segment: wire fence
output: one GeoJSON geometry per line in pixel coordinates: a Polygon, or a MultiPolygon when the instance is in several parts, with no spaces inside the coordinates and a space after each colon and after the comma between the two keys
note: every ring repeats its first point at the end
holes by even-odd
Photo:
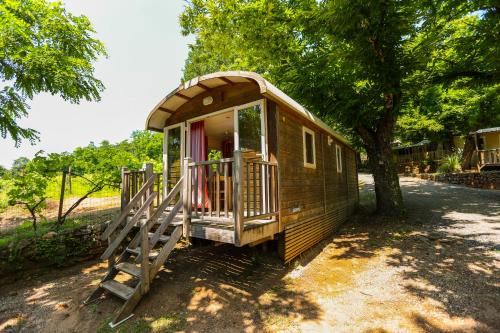
{"type": "MultiPolygon", "coordinates": [[[[88,192],[92,189],[93,185],[82,177],[62,172],[57,176],[52,178],[49,182],[46,192],[46,198],[42,209],[38,216],[40,220],[56,221],[60,217],[67,213],[70,208],[76,204],[78,205],[67,214],[66,219],[81,218],[88,218],[102,221],[111,219],[119,213],[121,200],[119,186],[113,187],[107,186],[85,197],[88,192]]],[[[3,180],[0,186],[0,230],[4,231],[18,226],[31,217],[30,213],[24,206],[20,205],[8,206],[8,194],[10,187],[9,181],[3,180]]]]}

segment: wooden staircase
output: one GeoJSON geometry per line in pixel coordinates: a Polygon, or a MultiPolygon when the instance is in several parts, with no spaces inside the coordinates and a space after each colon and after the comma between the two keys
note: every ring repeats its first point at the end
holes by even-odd
{"type": "Polygon", "coordinates": [[[122,299],[124,303],[115,318],[111,321],[110,326],[114,327],[133,316],[132,312],[141,299],[149,290],[151,283],[158,272],[182,235],[182,225],[172,226],[172,222],[182,206],[182,195],[181,190],[183,182],[182,177],[165,199],[154,209],[153,203],[159,194],[153,191],[155,177],[151,168],[146,170],[146,180],[143,185],[121,212],[120,216],[109,225],[102,235],[103,240],[108,239],[109,246],[100,258],[108,261],[108,273],[102,280],[95,291],[90,295],[84,303],[88,304],[97,300],[106,292],[110,293],[122,299]],[[117,282],[116,278],[123,273],[131,277],[126,283],[117,282]],[[177,197],[178,199],[173,207],[169,204],[177,197]]]}

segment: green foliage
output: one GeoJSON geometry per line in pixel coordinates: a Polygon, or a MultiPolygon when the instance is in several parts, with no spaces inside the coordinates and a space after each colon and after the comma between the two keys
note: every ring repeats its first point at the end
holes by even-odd
{"type": "Polygon", "coordinates": [[[0,0],[0,78],[3,88],[0,92],[0,135],[5,138],[9,135],[18,146],[23,138],[34,142],[38,137],[38,132],[32,129],[23,128],[16,122],[29,113],[27,101],[42,91],[61,96],[64,100],[74,103],[84,100],[99,100],[104,87],[102,83],[94,77],[94,69],[92,63],[101,55],[106,55],[104,45],[92,36],[95,32],[88,18],[84,16],[76,16],[66,11],[62,3],[43,0],[0,0]]]}
{"type": "Polygon", "coordinates": [[[55,231],[62,232],[76,229],[84,226],[93,224],[112,219],[115,215],[115,212],[107,212],[104,214],[96,214],[76,217],[74,218],[68,218],[62,226],[57,226],[56,221],[43,219],[38,224],[37,232],[34,230],[30,221],[26,221],[15,228],[0,232],[0,248],[6,247],[10,244],[15,247],[17,243],[21,242],[23,240],[36,238],[37,240],[50,231],[55,231]]]}
{"type": "Polygon", "coordinates": [[[171,333],[181,331],[186,325],[186,314],[182,312],[173,312],[156,318],[152,318],[127,321],[115,329],[111,329],[109,325],[111,318],[106,318],[97,329],[98,333],[109,333],[113,332],[120,333],[135,333],[158,332],[171,333]]]}
{"type": "Polygon", "coordinates": [[[37,225],[37,214],[41,211],[44,206],[46,197],[46,190],[48,183],[47,177],[34,168],[35,163],[29,162],[25,167],[25,169],[14,177],[11,187],[7,194],[9,201],[8,200],[9,205],[22,205],[29,211],[32,216],[32,221],[33,227],[36,231],[37,225]]]}
{"type": "Polygon", "coordinates": [[[21,172],[28,163],[30,160],[26,157],[20,157],[15,160],[14,160],[12,165],[11,172],[15,174],[21,172]]]}
{"type": "Polygon", "coordinates": [[[144,162],[153,162],[156,171],[162,171],[162,135],[146,131],[134,131],[129,139],[113,145],[104,140],[100,145],[91,143],[85,147],[80,147],[69,153],[51,153],[47,154],[42,151],[38,152],[31,161],[24,157],[15,160],[11,170],[4,175],[0,182],[0,209],[4,209],[8,203],[22,205],[31,213],[34,224],[46,198],[59,199],[61,187],[61,178],[62,172],[71,173],[73,185],[80,190],[69,195],[78,198],[63,214],[60,224],[62,224],[66,218],[83,200],[97,194],[101,197],[118,195],[121,179],[121,167],[127,167],[132,170],[141,168],[144,162]]]}
{"type": "Polygon", "coordinates": [[[222,152],[219,150],[211,149],[208,153],[208,160],[218,160],[222,159],[222,152]]]}
{"type": "Polygon", "coordinates": [[[443,159],[440,164],[438,170],[438,172],[443,173],[448,173],[457,172],[461,171],[461,153],[457,152],[449,155],[444,158],[443,159]]]}
{"type": "MultiPolygon", "coordinates": [[[[396,169],[392,164],[389,154],[397,119],[403,115],[400,124],[418,131],[424,126],[430,133],[438,133],[446,128],[446,123],[430,114],[443,112],[435,105],[426,114],[413,109],[420,101],[411,101],[410,95],[432,100],[432,95],[439,95],[439,91],[432,91],[432,86],[442,84],[435,89],[446,89],[460,79],[469,79],[467,86],[498,82],[499,66],[498,48],[499,32],[498,8],[493,1],[440,0],[431,2],[413,1],[329,0],[324,1],[306,0],[291,1],[269,0],[191,0],[180,18],[183,34],[196,34],[196,43],[191,47],[184,71],[184,79],[214,71],[232,69],[258,71],[330,124],[338,123],[342,132],[348,134],[359,147],[363,147],[369,156],[372,171],[379,173],[375,187],[385,186],[376,192],[384,199],[377,198],[377,209],[401,207],[402,198],[397,182],[396,169]]],[[[453,118],[457,108],[443,119],[453,118]]]]}

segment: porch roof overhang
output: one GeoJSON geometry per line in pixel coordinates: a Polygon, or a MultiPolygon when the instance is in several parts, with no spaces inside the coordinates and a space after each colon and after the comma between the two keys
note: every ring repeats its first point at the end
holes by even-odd
{"type": "Polygon", "coordinates": [[[476,134],[482,134],[489,133],[500,132],[500,127],[491,127],[493,128],[488,128],[480,129],[474,132],[470,132],[469,134],[471,135],[476,134]]]}
{"type": "Polygon", "coordinates": [[[145,125],[146,129],[155,131],[162,132],[167,119],[175,113],[183,105],[199,95],[215,88],[227,85],[232,85],[240,83],[255,83],[263,96],[287,106],[298,115],[309,120],[321,128],[340,141],[351,147],[349,141],[326,124],[301,105],[272,84],[257,73],[244,71],[225,71],[200,76],[185,82],[171,92],[156,105],[148,115],[145,125]]]}

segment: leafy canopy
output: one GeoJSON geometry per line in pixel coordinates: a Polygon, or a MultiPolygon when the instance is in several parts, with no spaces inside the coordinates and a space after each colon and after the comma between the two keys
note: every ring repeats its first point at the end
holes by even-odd
{"type": "MultiPolygon", "coordinates": [[[[499,32],[498,13],[493,1],[441,1],[427,2],[405,1],[305,1],[255,0],[242,2],[234,0],[195,0],[189,2],[180,19],[184,34],[196,34],[196,42],[191,46],[184,72],[185,79],[213,71],[234,69],[258,71],[269,78],[287,92],[330,122],[340,122],[345,130],[352,132],[368,130],[377,131],[377,127],[384,119],[385,93],[407,93],[408,98],[425,86],[440,82],[453,82],[455,78],[471,77],[477,80],[498,79],[499,61],[496,43],[499,32]]],[[[400,105],[395,104],[394,117],[401,113],[400,105]]]]}
{"type": "MultiPolygon", "coordinates": [[[[377,195],[377,210],[389,213],[401,211],[402,201],[396,170],[391,157],[391,147],[398,118],[412,108],[404,108],[410,96],[434,84],[449,84],[458,79],[469,78],[471,84],[498,81],[499,67],[498,46],[498,7],[495,0],[380,1],[372,0],[250,0],[246,1],[228,0],[191,0],[187,5],[180,19],[184,34],[196,34],[196,42],[191,47],[185,70],[185,79],[208,72],[232,69],[258,71],[327,122],[350,136],[354,142],[366,149],[375,179],[375,188],[377,195]]],[[[442,124],[435,124],[427,123],[437,128],[442,124]]]]}
{"type": "Polygon", "coordinates": [[[2,178],[10,180],[12,184],[7,194],[10,205],[22,205],[32,213],[33,224],[36,229],[36,216],[44,206],[48,186],[56,177],[60,177],[63,172],[70,172],[73,176],[80,177],[87,186],[87,192],[70,206],[62,215],[58,224],[62,224],[69,214],[73,210],[90,195],[101,190],[106,187],[118,188],[121,183],[121,166],[134,170],[140,169],[143,163],[152,162],[156,171],[160,171],[162,167],[162,134],[145,131],[133,131],[130,140],[125,140],[116,144],[111,144],[105,140],[98,145],[91,143],[84,147],[79,147],[70,153],[46,153],[42,151],[38,152],[32,160],[23,157],[16,160],[10,172],[5,172],[2,178]]]}
{"type": "Polygon", "coordinates": [[[23,128],[17,123],[19,119],[28,115],[28,101],[41,92],[47,92],[53,95],[57,95],[72,103],[77,103],[83,99],[90,101],[100,99],[100,94],[104,88],[102,82],[95,78],[93,63],[100,55],[106,55],[104,45],[92,36],[96,33],[86,16],[76,16],[68,12],[60,2],[51,2],[44,0],[0,0],[0,78],[2,87],[0,91],[0,135],[4,138],[10,136],[18,146],[23,138],[33,142],[38,139],[38,133],[35,129],[23,128]]]}

